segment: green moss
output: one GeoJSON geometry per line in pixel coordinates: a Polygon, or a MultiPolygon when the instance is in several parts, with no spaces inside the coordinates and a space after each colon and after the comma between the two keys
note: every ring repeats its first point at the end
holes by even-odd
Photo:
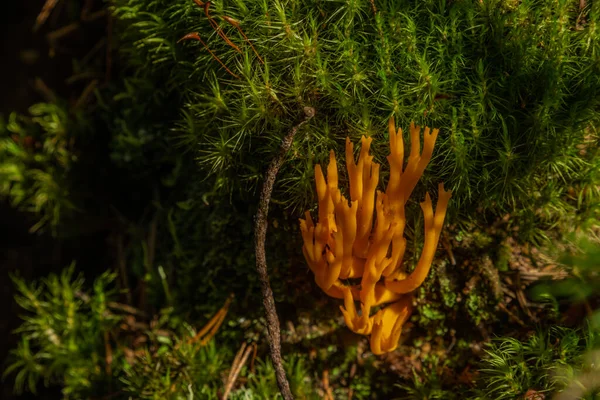
{"type": "MultiPolygon", "coordinates": [[[[382,3],[374,14],[370,1],[363,0],[339,6],[333,3],[291,1],[277,4],[275,13],[265,13],[267,4],[243,2],[228,4],[218,1],[210,5],[215,14],[236,18],[266,63],[262,64],[236,31],[225,26],[226,33],[244,49],[240,55],[213,32],[201,9],[189,1],[146,3],[140,0],[116,1],[113,10],[122,29],[120,49],[134,65],[144,65],[146,76],[165,82],[164,90],[178,93],[186,99],[175,128],[185,143],[196,144],[203,170],[214,175],[222,190],[233,191],[256,186],[282,135],[294,125],[304,105],[314,106],[319,114],[300,133],[283,168],[274,198],[296,213],[314,203],[310,172],[315,162],[325,160],[330,148],[340,152],[347,134],[355,141],[361,134],[385,136],[387,118],[393,113],[400,126],[407,127],[411,120],[439,127],[442,131],[432,164],[423,181],[429,187],[441,180],[454,191],[452,208],[479,221],[484,214],[503,215],[508,211],[519,223],[521,237],[534,241],[544,237],[543,230],[570,215],[590,213],[599,197],[576,183],[593,179],[595,135],[583,134],[596,122],[594,110],[598,102],[594,50],[598,45],[590,27],[599,13],[591,6],[581,30],[568,29],[567,23],[578,16],[578,11],[566,3],[554,8],[541,3],[520,3],[510,7],[501,2],[484,3],[465,2],[442,5],[438,1],[382,3]],[[176,44],[177,39],[191,31],[198,31],[209,47],[241,79],[233,79],[199,43],[176,44]],[[567,195],[568,188],[587,193],[586,202],[576,205],[567,195]],[[578,150],[586,141],[590,145],[585,154],[578,150]]],[[[382,161],[386,146],[384,140],[374,143],[375,156],[382,161]]],[[[485,246],[490,238],[477,237],[478,246],[485,246]]]]}
{"type": "Polygon", "coordinates": [[[55,231],[60,223],[66,218],[73,215],[81,205],[74,192],[76,180],[75,167],[82,164],[79,159],[79,151],[73,144],[79,144],[90,131],[80,114],[71,115],[64,104],[39,103],[30,107],[28,115],[11,114],[7,123],[0,124],[0,196],[7,199],[15,208],[33,213],[39,220],[30,230],[37,231],[43,228],[50,228],[55,231]]]}
{"type": "Polygon", "coordinates": [[[597,398],[597,387],[581,382],[576,382],[580,373],[591,373],[598,377],[599,371],[586,358],[587,351],[598,346],[597,335],[592,331],[553,327],[549,331],[537,332],[523,342],[513,338],[498,338],[489,345],[486,350],[486,357],[482,360],[476,393],[482,398],[513,399],[524,395],[529,391],[542,393],[546,396],[552,395],[563,390],[570,385],[580,386],[582,398],[591,399],[597,398]]]}
{"type": "Polygon", "coordinates": [[[512,248],[507,243],[503,242],[500,246],[496,257],[495,266],[499,271],[505,272],[509,270],[508,263],[512,252],[512,248]]]}
{"type": "Polygon", "coordinates": [[[471,291],[466,297],[466,307],[469,314],[473,322],[478,325],[482,322],[487,322],[494,317],[490,311],[490,306],[488,297],[479,291],[471,291]]]}

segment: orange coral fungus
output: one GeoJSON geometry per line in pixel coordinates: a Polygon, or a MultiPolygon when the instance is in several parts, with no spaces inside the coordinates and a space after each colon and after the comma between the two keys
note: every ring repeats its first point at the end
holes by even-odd
{"type": "Polygon", "coordinates": [[[451,193],[444,190],[443,184],[439,184],[438,199],[435,214],[429,193],[421,204],[425,222],[425,234],[423,250],[414,270],[407,274],[402,263],[406,245],[404,234],[406,220],[404,212],[405,205],[431,158],[439,130],[425,127],[423,149],[420,148],[420,126],[410,125],[411,149],[404,171],[404,143],[401,129],[396,130],[393,116],[389,121],[389,143],[391,152],[387,158],[390,165],[390,174],[385,193],[377,190],[380,165],[374,162],[369,152],[372,138],[362,137],[358,162],[354,163],[353,144],[346,138],[346,167],[348,171],[350,203],[338,187],[338,173],[335,155],[331,150],[326,180],[320,165],[315,167],[315,176],[318,199],[318,222],[313,222],[310,213],[306,212],[306,219],[300,219],[300,227],[304,242],[303,253],[319,287],[330,296],[344,300],[344,306],[340,307],[347,325],[354,332],[371,336],[370,342],[372,353],[381,354],[396,349],[403,325],[410,315],[412,304],[412,292],[423,283],[430,269],[437,246],[451,193]],[[346,285],[341,281],[350,278],[361,278],[360,285],[346,285]],[[372,316],[372,307],[383,306],[372,316]],[[360,312],[356,311],[355,301],[360,301],[360,312]]]}

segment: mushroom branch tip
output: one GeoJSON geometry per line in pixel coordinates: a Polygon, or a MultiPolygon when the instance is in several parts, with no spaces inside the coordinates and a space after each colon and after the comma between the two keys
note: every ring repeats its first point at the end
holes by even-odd
{"type": "Polygon", "coordinates": [[[318,202],[318,218],[315,222],[307,210],[304,219],[299,219],[303,242],[303,253],[317,284],[327,295],[345,301],[340,308],[348,328],[359,334],[370,335],[371,351],[377,355],[396,350],[403,326],[410,316],[412,309],[413,291],[423,283],[430,271],[441,233],[451,193],[440,183],[438,187],[438,199],[434,210],[431,198],[428,192],[421,204],[424,220],[424,240],[423,249],[414,270],[408,274],[403,261],[406,244],[404,230],[406,225],[405,206],[431,159],[439,130],[410,124],[410,151],[406,163],[402,129],[396,129],[393,116],[388,123],[390,153],[387,158],[391,172],[384,192],[378,189],[380,166],[369,153],[373,138],[362,136],[359,157],[355,162],[353,142],[346,137],[345,154],[349,185],[349,200],[338,187],[338,170],[335,152],[331,151],[325,177],[322,165],[315,165],[315,179],[318,202]],[[345,285],[345,281],[350,278],[361,279],[359,284],[345,285]],[[423,130],[423,147],[419,140],[423,130]],[[356,301],[360,304],[357,312],[356,301]]]}

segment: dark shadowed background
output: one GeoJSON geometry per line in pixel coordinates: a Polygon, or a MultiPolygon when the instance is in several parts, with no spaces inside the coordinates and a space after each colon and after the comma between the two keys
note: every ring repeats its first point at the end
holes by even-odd
{"type": "MultiPolygon", "coordinates": [[[[74,35],[71,43],[51,54],[47,36],[61,22],[49,20],[38,32],[33,32],[36,18],[43,6],[44,0],[5,2],[0,13],[1,42],[0,47],[0,113],[6,121],[10,112],[25,112],[30,105],[45,100],[41,83],[60,94],[67,97],[78,88],[66,83],[66,79],[71,73],[71,56],[79,52],[85,54],[88,41],[93,40],[88,32],[74,35]]],[[[61,270],[73,260],[85,274],[96,269],[104,271],[106,264],[106,232],[99,232],[66,240],[54,239],[50,235],[30,234],[28,229],[35,223],[25,215],[14,210],[5,202],[0,201],[0,289],[0,358],[3,371],[6,366],[6,359],[10,349],[15,347],[18,336],[11,332],[20,324],[18,307],[14,300],[15,289],[9,275],[18,275],[29,281],[61,270]]],[[[45,390],[37,395],[24,394],[18,399],[52,399],[61,397],[59,389],[45,390]]],[[[12,378],[7,378],[1,386],[0,399],[17,398],[13,395],[12,378]]],[[[98,32],[102,33],[103,29],[99,25],[98,32]]],[[[56,13],[59,17],[65,13],[56,13]]]]}

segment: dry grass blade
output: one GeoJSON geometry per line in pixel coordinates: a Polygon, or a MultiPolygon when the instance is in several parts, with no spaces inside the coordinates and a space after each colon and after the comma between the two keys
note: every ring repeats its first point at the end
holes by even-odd
{"type": "Polygon", "coordinates": [[[46,1],[42,9],[38,15],[33,29],[35,33],[46,21],[55,7],[58,2],[58,0],[46,0],[46,1]]]}
{"type": "Polygon", "coordinates": [[[96,88],[97,84],[98,84],[98,80],[95,79],[88,84],[76,102],[74,108],[79,108],[83,106],[86,102],[89,97],[96,88]]]}
{"type": "Polygon", "coordinates": [[[199,341],[202,346],[206,345],[210,340],[216,333],[223,321],[228,311],[229,306],[233,298],[231,295],[226,301],[222,308],[218,311],[204,327],[192,338],[187,343],[194,343],[199,341]]]}
{"type": "Polygon", "coordinates": [[[133,301],[129,284],[127,270],[127,263],[125,254],[124,241],[124,236],[121,234],[119,234],[116,239],[117,255],[117,260],[119,271],[121,287],[125,293],[127,304],[131,305],[133,301]]]}
{"type": "Polygon", "coordinates": [[[105,361],[106,365],[105,368],[107,375],[111,376],[112,372],[112,368],[113,356],[112,348],[110,344],[109,336],[109,332],[105,330],[104,334],[105,352],[105,361]]]}
{"type": "Polygon", "coordinates": [[[225,318],[227,312],[226,310],[222,312],[219,312],[218,318],[208,333],[200,342],[201,346],[205,346],[216,334],[219,328],[222,324],[225,318]]]}
{"type": "Polygon", "coordinates": [[[451,265],[455,266],[457,264],[456,261],[453,251],[452,246],[448,238],[447,234],[443,234],[442,236],[442,240],[441,241],[444,248],[448,254],[448,255],[450,259],[451,265]]]}
{"type": "Polygon", "coordinates": [[[517,316],[512,312],[501,302],[498,305],[499,308],[507,313],[510,318],[511,319],[518,324],[523,327],[527,327],[527,325],[517,316]]]}
{"type": "Polygon", "coordinates": [[[205,14],[211,25],[216,32],[227,44],[233,48],[239,53],[241,53],[241,51],[238,46],[233,43],[222,30],[216,21],[210,16],[209,12],[210,2],[206,2],[208,3],[204,3],[204,8],[205,14]]]}
{"type": "Polygon", "coordinates": [[[81,21],[88,22],[90,22],[107,15],[107,11],[103,9],[95,12],[92,12],[93,0],[86,0],[84,7],[82,9],[80,16],[81,21]]]}
{"type": "Polygon", "coordinates": [[[110,302],[107,304],[111,309],[120,310],[129,314],[136,315],[144,318],[148,318],[147,314],[144,312],[134,307],[130,306],[129,305],[116,302],[110,302]]]}
{"type": "Polygon", "coordinates": [[[334,400],[333,393],[333,392],[329,384],[329,371],[324,369],[323,374],[322,381],[324,390],[325,394],[324,392],[323,400],[334,400]]]}
{"type": "Polygon", "coordinates": [[[178,43],[184,40],[190,40],[190,39],[194,40],[199,41],[215,60],[219,62],[224,69],[231,75],[238,79],[239,79],[239,76],[235,74],[230,70],[227,67],[214,53],[206,44],[200,37],[198,32],[193,32],[186,35],[179,40],[178,43]]]}
{"type": "Polygon", "coordinates": [[[242,36],[244,38],[245,42],[249,44],[255,54],[259,60],[261,64],[264,64],[264,62],[251,42],[245,34],[241,28],[239,22],[227,16],[222,16],[223,19],[230,24],[235,27],[242,36]]]}
{"type": "Polygon", "coordinates": [[[516,283],[515,288],[515,293],[517,297],[517,300],[523,310],[532,321],[537,322],[537,319],[531,312],[528,305],[529,305],[525,295],[523,291],[523,286],[522,288],[520,273],[517,273],[516,283]]]}
{"type": "Polygon", "coordinates": [[[357,368],[357,364],[355,363],[353,363],[351,367],[349,375],[348,390],[348,400],[352,400],[353,396],[353,389],[351,386],[352,381],[354,377],[356,374],[357,368]]]}
{"type": "Polygon", "coordinates": [[[49,88],[41,78],[37,77],[35,79],[34,86],[37,91],[49,102],[55,102],[56,100],[56,96],[53,91],[49,88]]]}
{"type": "Polygon", "coordinates": [[[253,374],[255,370],[255,361],[257,357],[257,346],[255,343],[253,347],[253,351],[252,358],[250,364],[250,370],[253,374]]]}
{"type": "Polygon", "coordinates": [[[244,342],[241,347],[236,356],[233,363],[225,386],[225,390],[222,399],[225,400],[227,399],[237,379],[251,352],[256,351],[256,343],[249,346],[244,342]]]}

